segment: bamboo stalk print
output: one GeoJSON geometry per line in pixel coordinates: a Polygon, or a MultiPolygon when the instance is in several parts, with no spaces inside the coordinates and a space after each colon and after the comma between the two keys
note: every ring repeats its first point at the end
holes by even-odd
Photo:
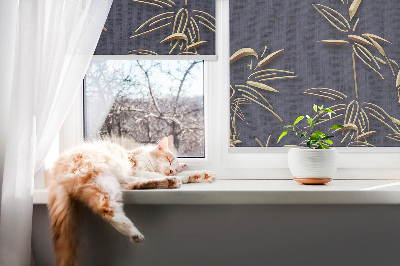
{"type": "MultiPolygon", "coordinates": [[[[355,53],[352,53],[353,67],[354,74],[355,90],[356,98],[358,98],[358,93],[357,78],[355,63],[355,53]]],[[[353,48],[354,50],[354,45],[353,48]]]]}
{"type": "Polygon", "coordinates": [[[267,142],[265,146],[266,147],[270,146],[269,145],[270,139],[271,139],[271,135],[269,135],[267,142]]]}

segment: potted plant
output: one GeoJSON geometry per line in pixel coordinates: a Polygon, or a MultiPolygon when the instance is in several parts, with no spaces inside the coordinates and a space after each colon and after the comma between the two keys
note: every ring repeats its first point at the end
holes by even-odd
{"type": "MultiPolygon", "coordinates": [[[[329,148],[333,143],[331,139],[333,135],[326,134],[321,131],[315,131],[314,127],[320,123],[325,121],[329,118],[322,118],[327,116],[331,117],[334,112],[331,110],[322,106],[318,106],[314,104],[313,108],[316,113],[314,117],[307,116],[299,116],[292,125],[285,126],[286,130],[283,131],[278,140],[278,142],[289,133],[293,133],[301,139],[305,138],[299,145],[306,144],[306,147],[293,148],[289,150],[288,157],[288,164],[295,181],[304,184],[325,184],[331,181],[333,176],[337,169],[337,150],[333,148],[329,148]],[[307,120],[307,126],[301,128],[299,124],[305,117],[307,120]]],[[[335,125],[329,128],[331,130],[339,131],[345,127],[342,125],[335,125]]]]}

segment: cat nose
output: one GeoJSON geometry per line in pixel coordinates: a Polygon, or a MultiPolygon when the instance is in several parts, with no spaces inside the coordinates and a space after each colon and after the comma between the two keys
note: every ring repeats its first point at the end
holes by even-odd
{"type": "Polygon", "coordinates": [[[170,170],[170,174],[173,174],[173,170],[170,170]]]}

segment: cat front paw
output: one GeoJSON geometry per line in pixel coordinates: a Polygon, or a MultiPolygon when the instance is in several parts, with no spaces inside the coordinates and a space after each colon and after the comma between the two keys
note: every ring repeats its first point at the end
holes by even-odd
{"type": "Polygon", "coordinates": [[[187,172],[187,174],[189,178],[189,182],[192,183],[211,183],[216,181],[216,174],[210,171],[189,171],[191,172],[187,172]]]}
{"type": "Polygon", "coordinates": [[[176,188],[180,188],[182,185],[182,183],[181,179],[180,179],[176,177],[168,177],[166,178],[168,182],[168,188],[172,189],[176,188]]]}
{"type": "Polygon", "coordinates": [[[207,182],[212,183],[216,181],[216,174],[212,172],[208,171],[207,170],[204,174],[204,181],[207,182]]]}
{"type": "Polygon", "coordinates": [[[137,233],[135,233],[131,235],[130,236],[131,243],[132,242],[138,243],[144,240],[145,239],[143,235],[139,232],[137,233]]]}

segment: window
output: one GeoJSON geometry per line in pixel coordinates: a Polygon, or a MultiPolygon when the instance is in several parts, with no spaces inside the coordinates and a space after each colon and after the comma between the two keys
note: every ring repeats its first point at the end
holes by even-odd
{"type": "Polygon", "coordinates": [[[109,138],[113,139],[117,138],[126,146],[135,146],[139,144],[156,144],[162,137],[169,136],[171,145],[170,149],[176,151],[179,157],[204,158],[204,116],[203,61],[189,60],[181,60],[177,61],[167,60],[160,61],[150,60],[93,60],[86,75],[84,87],[84,137],[88,139],[109,138]]]}
{"type": "MultiPolygon", "coordinates": [[[[244,147],[230,148],[230,95],[230,57],[229,0],[216,0],[216,52],[217,60],[205,60],[203,64],[199,63],[199,68],[203,69],[204,91],[203,105],[204,109],[203,156],[194,155],[205,158],[185,158],[181,161],[191,164],[191,169],[205,169],[215,171],[223,179],[291,179],[287,164],[287,154],[288,148],[272,147],[268,149],[260,147],[244,147]]],[[[367,148],[342,148],[346,150],[339,150],[339,169],[337,173],[337,178],[352,179],[377,179],[400,178],[400,153],[398,148],[386,148],[382,147],[365,150],[367,148]]],[[[66,121],[60,135],[60,144],[61,150],[75,145],[83,139],[83,99],[79,98],[66,121]]],[[[134,55],[127,56],[95,56],[93,60],[107,60],[124,59],[135,60],[141,58],[134,55]]],[[[154,55],[151,60],[179,59],[180,57],[166,55],[162,56],[154,55]]],[[[86,137],[96,137],[94,132],[85,120],[86,137]]],[[[95,122],[99,125],[106,120],[107,113],[102,116],[103,120],[95,122]]],[[[118,134],[118,127],[114,127],[111,134],[118,134]]],[[[264,144],[268,138],[269,134],[262,137],[264,144]]],[[[129,101],[140,101],[139,97],[134,97],[129,101]]],[[[102,61],[103,63],[112,65],[111,61],[102,61]]],[[[89,99],[86,96],[85,109],[89,99]]],[[[136,60],[130,62],[135,64],[136,60]]],[[[148,94],[146,99],[150,99],[148,94]]],[[[109,104],[108,108],[113,108],[109,104]]],[[[155,136],[153,140],[159,138],[155,136]]],[[[142,140],[146,141],[144,136],[142,140]]]]}

